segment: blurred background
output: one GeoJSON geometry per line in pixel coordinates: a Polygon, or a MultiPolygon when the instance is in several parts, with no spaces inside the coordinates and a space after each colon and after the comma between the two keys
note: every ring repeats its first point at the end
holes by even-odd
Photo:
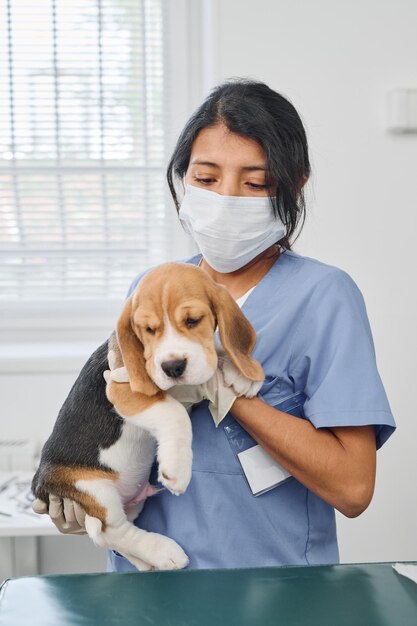
{"type": "Polygon", "coordinates": [[[58,412],[84,361],[113,328],[130,283],[137,273],[154,264],[188,257],[194,250],[179,226],[165,180],[165,169],[174,143],[187,118],[216,83],[234,76],[260,79],[292,101],[305,123],[313,171],[307,190],[308,220],[293,250],[347,270],[364,295],[374,337],[378,366],[399,429],[379,453],[376,491],[369,509],[356,520],[337,515],[341,562],[417,560],[416,455],[414,451],[417,423],[412,395],[417,347],[417,314],[415,244],[416,226],[415,174],[417,162],[417,3],[413,0],[256,0],[36,0],[0,0],[0,422],[0,578],[25,573],[58,573],[99,571],[105,569],[105,553],[84,537],[63,537],[32,519],[25,503],[19,503],[21,521],[15,524],[1,497],[15,489],[16,495],[31,474],[41,446],[49,435],[58,412]]]}

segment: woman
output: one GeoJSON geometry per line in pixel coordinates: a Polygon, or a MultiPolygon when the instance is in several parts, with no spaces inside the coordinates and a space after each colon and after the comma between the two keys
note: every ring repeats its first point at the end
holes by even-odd
{"type": "MultiPolygon", "coordinates": [[[[193,478],[185,494],[178,498],[166,491],[148,500],[137,522],[139,527],[173,537],[190,557],[190,568],[231,567],[336,563],[338,558],[334,508],[350,518],[360,515],[370,503],[375,483],[376,451],[396,428],[376,366],[372,337],[361,292],[344,271],[291,251],[291,239],[305,216],[303,189],[310,172],[306,134],[297,112],[287,100],[261,82],[234,79],[216,87],[190,119],[178,141],[168,169],[168,183],[183,226],[195,240],[201,253],[185,261],[198,265],[232,294],[258,333],[253,356],[261,362],[267,378],[257,398],[237,398],[225,419],[216,429],[205,401],[192,410],[194,464],[193,478]],[[261,495],[253,496],[236,455],[236,428],[242,436],[246,432],[293,477],[276,485],[264,483],[261,495]],[[177,183],[186,184],[182,203],[177,196],[177,183]]],[[[134,567],[119,554],[109,554],[109,571],[134,571],[134,567]]]]}
{"type": "MultiPolygon", "coordinates": [[[[167,493],[148,500],[138,522],[139,527],[168,535],[180,543],[190,557],[190,567],[233,567],[338,562],[334,508],[351,518],[363,512],[371,501],[375,479],[376,451],[396,427],[376,368],[373,344],[363,299],[355,283],[341,270],[291,252],[290,240],[304,214],[303,186],[311,173],[305,131],[296,110],[287,100],[260,82],[240,80],[218,86],[190,119],[180,137],[168,168],[168,182],[182,222],[202,252],[186,262],[198,264],[217,282],[226,286],[254,327],[258,336],[254,355],[264,366],[266,381],[256,399],[236,398],[229,415],[216,430],[205,402],[192,411],[194,463],[193,478],[186,493],[179,499],[167,493]],[[257,497],[252,495],[227,436],[237,422],[293,477],[257,497]],[[175,182],[184,182],[186,189],[182,204],[178,200],[175,182]]],[[[108,566],[116,572],[134,569],[124,558],[111,553],[108,566]]]]}

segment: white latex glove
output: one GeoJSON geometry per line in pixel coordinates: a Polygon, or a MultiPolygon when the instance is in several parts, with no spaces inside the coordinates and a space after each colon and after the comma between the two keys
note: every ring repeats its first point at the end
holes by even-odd
{"type": "Polygon", "coordinates": [[[221,371],[217,369],[212,378],[205,383],[198,385],[177,385],[169,389],[168,393],[184,405],[188,411],[193,405],[205,400],[209,401],[208,407],[214,422],[217,427],[230,410],[237,395],[232,387],[225,386],[223,376],[221,371]]]}
{"type": "Polygon", "coordinates": [[[54,494],[49,494],[49,505],[40,499],[35,499],[32,504],[32,508],[35,513],[41,514],[45,514],[49,513],[50,518],[60,532],[64,534],[78,534],[76,535],[86,534],[85,525],[85,517],[86,513],[82,507],[77,503],[67,498],[62,499],[54,494]]]}

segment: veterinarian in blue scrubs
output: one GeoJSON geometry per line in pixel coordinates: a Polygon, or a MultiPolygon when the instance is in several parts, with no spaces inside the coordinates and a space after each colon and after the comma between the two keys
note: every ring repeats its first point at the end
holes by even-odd
{"type": "MultiPolygon", "coordinates": [[[[376,365],[374,346],[363,297],[355,282],[342,270],[291,251],[291,240],[304,215],[303,186],[311,173],[304,127],[295,109],[287,100],[258,81],[235,80],[222,84],[214,90],[190,119],[179,139],[168,169],[168,180],[182,224],[202,252],[185,262],[199,264],[215,281],[226,286],[256,330],[257,340],[253,355],[262,364],[266,377],[260,393],[254,399],[237,398],[225,419],[216,428],[205,400],[191,411],[194,456],[192,480],[185,494],[178,498],[167,491],[149,499],[135,524],[146,530],[162,533],[178,541],[190,558],[190,568],[226,568],[337,563],[339,558],[336,534],[335,508],[350,518],[360,515],[371,501],[375,479],[376,453],[396,427],[376,365]],[[265,483],[260,495],[253,495],[237,454],[243,441],[243,449],[258,444],[291,475],[273,488],[265,483]],[[178,199],[175,182],[184,182],[185,193],[178,199]]],[[[108,566],[110,571],[137,571],[127,560],[111,551],[108,566]]],[[[133,281],[131,293],[142,276],[133,281]]]]}
{"type": "MultiPolygon", "coordinates": [[[[307,141],[302,121],[291,103],[264,84],[246,80],[231,80],[217,87],[193,115],[182,132],[168,168],[168,181],[181,223],[195,241],[201,253],[182,261],[200,265],[215,281],[225,286],[254,327],[258,337],[253,354],[265,370],[265,381],[256,398],[237,397],[229,412],[216,428],[206,400],[191,409],[193,436],[193,477],[185,494],[178,497],[166,491],[149,498],[135,523],[143,529],[167,535],[178,542],[190,558],[189,568],[227,568],[337,563],[339,558],[336,534],[335,508],[348,517],[359,516],[371,502],[375,482],[376,452],[394,432],[395,424],[376,365],[374,345],[363,298],[355,282],[343,270],[295,253],[290,246],[305,217],[303,187],[310,175],[307,141]]],[[[109,552],[108,571],[138,571],[116,552],[109,552]]],[[[136,288],[142,273],[132,284],[130,293],[136,288]]],[[[150,481],[157,483],[155,466],[150,481]]]]}

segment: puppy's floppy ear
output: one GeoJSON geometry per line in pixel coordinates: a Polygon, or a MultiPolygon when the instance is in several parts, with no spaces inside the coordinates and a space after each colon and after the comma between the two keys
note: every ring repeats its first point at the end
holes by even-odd
{"type": "Polygon", "coordinates": [[[130,385],[132,391],[142,393],[149,396],[154,395],[160,390],[151,379],[146,371],[143,345],[134,332],[131,324],[132,304],[131,297],[127,301],[117,324],[117,338],[124,364],[128,370],[130,385]]]}
{"type": "Polygon", "coordinates": [[[237,369],[247,378],[254,381],[264,381],[264,376],[263,369],[259,362],[250,356],[256,343],[256,333],[253,327],[244,315],[240,308],[224,286],[216,284],[211,294],[211,300],[218,323],[220,338],[223,346],[230,359],[237,369]]]}

